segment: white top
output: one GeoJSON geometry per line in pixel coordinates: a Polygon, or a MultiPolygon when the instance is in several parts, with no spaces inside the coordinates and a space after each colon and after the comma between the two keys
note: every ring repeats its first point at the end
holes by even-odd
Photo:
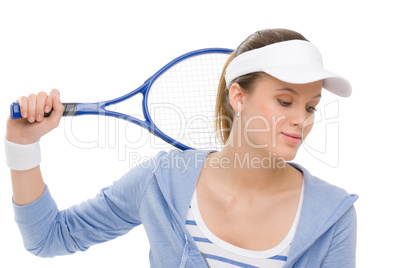
{"type": "Polygon", "coordinates": [[[201,216],[198,205],[196,190],[194,192],[190,206],[187,215],[186,227],[195,240],[198,247],[203,254],[211,268],[230,267],[270,267],[275,268],[283,267],[286,261],[299,222],[304,195],[304,179],[300,196],[299,203],[295,218],[290,230],[285,238],[276,246],[274,248],[262,251],[256,251],[244,249],[233,245],[224,241],[216,236],[208,229],[201,216]]]}

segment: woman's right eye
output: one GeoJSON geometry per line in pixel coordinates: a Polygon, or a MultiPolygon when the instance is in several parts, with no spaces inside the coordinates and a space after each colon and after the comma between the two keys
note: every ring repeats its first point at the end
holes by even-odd
{"type": "Polygon", "coordinates": [[[289,106],[293,103],[289,102],[288,102],[278,99],[278,101],[281,105],[287,107],[285,106],[289,106]]]}

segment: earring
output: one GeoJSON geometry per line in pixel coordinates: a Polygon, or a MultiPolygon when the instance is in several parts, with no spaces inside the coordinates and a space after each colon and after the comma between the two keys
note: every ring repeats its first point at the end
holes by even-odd
{"type": "Polygon", "coordinates": [[[239,117],[240,113],[240,109],[237,114],[236,120],[236,124],[237,124],[239,117]]]}
{"type": "Polygon", "coordinates": [[[239,101],[237,104],[238,104],[238,110],[236,120],[236,124],[237,124],[240,114],[241,109],[241,105],[239,101]]]}

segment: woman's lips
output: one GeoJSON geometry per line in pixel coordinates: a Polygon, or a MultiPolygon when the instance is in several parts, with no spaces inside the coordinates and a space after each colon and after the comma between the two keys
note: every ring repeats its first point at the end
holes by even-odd
{"type": "Polygon", "coordinates": [[[302,138],[302,136],[298,134],[290,133],[285,133],[283,132],[281,133],[284,138],[291,143],[296,144],[300,142],[302,138]]]}

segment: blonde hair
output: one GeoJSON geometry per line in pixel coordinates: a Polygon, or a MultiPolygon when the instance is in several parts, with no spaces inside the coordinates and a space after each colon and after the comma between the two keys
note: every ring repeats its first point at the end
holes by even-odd
{"type": "Polygon", "coordinates": [[[215,129],[224,145],[225,144],[230,134],[231,129],[235,112],[230,103],[229,94],[229,88],[234,83],[238,83],[243,90],[247,93],[251,93],[253,90],[257,81],[267,74],[261,72],[253,73],[241,76],[233,80],[228,88],[226,85],[225,76],[227,67],[233,59],[244,52],[263,47],[272,44],[285,41],[294,40],[302,40],[309,41],[299,33],[288,29],[268,29],[266,30],[258,31],[246,38],[239,46],[229,57],[224,66],[219,83],[218,88],[215,110],[215,129]]]}

